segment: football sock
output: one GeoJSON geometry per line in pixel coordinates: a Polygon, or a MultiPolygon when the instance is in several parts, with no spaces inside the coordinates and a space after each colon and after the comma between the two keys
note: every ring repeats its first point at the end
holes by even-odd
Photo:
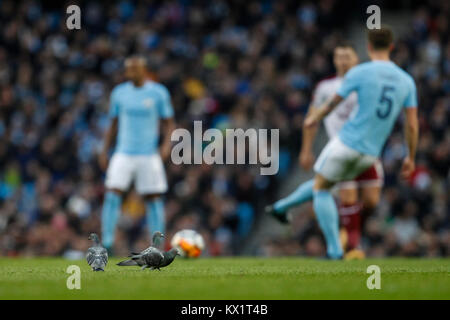
{"type": "Polygon", "coordinates": [[[286,197],[274,203],[274,208],[275,212],[282,214],[292,207],[297,206],[305,202],[313,200],[313,191],[314,179],[311,179],[298,186],[297,189],[290,194],[286,197]]]}
{"type": "Polygon", "coordinates": [[[342,257],[343,253],[339,237],[339,220],[337,207],[334,199],[330,192],[325,190],[314,191],[313,207],[321,229],[325,237],[327,248],[327,254],[330,259],[338,259],[342,257]]]}
{"type": "Polygon", "coordinates": [[[359,247],[360,243],[361,235],[361,217],[360,213],[361,209],[361,205],[358,203],[351,205],[345,205],[341,204],[339,207],[339,214],[342,227],[346,230],[348,239],[347,244],[345,250],[351,250],[359,247]]]}
{"type": "MultiPolygon", "coordinates": [[[[146,206],[146,215],[147,225],[149,232],[150,239],[154,232],[158,231],[164,234],[165,230],[165,219],[164,204],[162,198],[157,198],[152,200],[147,201],[146,206]]],[[[163,237],[161,240],[161,246],[165,242],[163,237]]]]}
{"type": "Polygon", "coordinates": [[[102,227],[102,243],[104,247],[109,249],[113,246],[115,234],[115,230],[117,222],[119,217],[121,204],[121,196],[112,191],[108,191],[105,195],[102,211],[102,219],[101,223],[102,227]]]}

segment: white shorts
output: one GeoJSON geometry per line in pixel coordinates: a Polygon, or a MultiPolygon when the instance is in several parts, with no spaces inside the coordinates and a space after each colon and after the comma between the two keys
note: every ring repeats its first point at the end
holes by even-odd
{"type": "Polygon", "coordinates": [[[352,180],[369,168],[377,161],[377,157],[369,155],[363,154],[343,144],[338,137],[336,137],[329,141],[322,151],[315,164],[314,167],[315,172],[321,175],[329,181],[336,182],[352,180]]]}
{"type": "Polygon", "coordinates": [[[136,189],[139,194],[156,194],[165,193],[167,190],[167,184],[165,172],[162,160],[159,154],[147,155],[129,155],[121,153],[115,153],[111,159],[106,174],[105,186],[109,189],[117,189],[123,191],[127,191],[131,184],[134,180],[136,189]]]}

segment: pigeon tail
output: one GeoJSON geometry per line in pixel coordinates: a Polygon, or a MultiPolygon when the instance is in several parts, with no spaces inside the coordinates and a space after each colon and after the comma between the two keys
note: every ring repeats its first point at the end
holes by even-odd
{"type": "Polygon", "coordinates": [[[92,262],[91,267],[92,267],[94,271],[98,271],[99,268],[101,270],[104,271],[105,263],[100,259],[102,258],[97,258],[92,262]]]}
{"type": "Polygon", "coordinates": [[[144,258],[143,257],[143,255],[141,254],[137,254],[139,255],[132,255],[128,257],[132,260],[136,260],[144,258]]]}
{"type": "Polygon", "coordinates": [[[132,260],[126,260],[122,261],[116,264],[119,266],[136,266],[138,265],[136,261],[132,260]]]}

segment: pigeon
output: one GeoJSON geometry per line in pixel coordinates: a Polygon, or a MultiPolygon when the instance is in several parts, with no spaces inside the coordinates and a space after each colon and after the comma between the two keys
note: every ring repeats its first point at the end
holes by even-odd
{"type": "MultiPolygon", "coordinates": [[[[129,256],[130,259],[122,261],[117,264],[119,266],[141,266],[143,271],[146,268],[156,267],[160,265],[164,258],[164,254],[157,247],[151,246],[139,253],[132,252],[129,256]]],[[[153,235],[152,240],[152,244],[158,246],[160,243],[160,238],[165,237],[160,231],[156,231],[153,235]]]]}
{"type": "Polygon", "coordinates": [[[159,266],[150,268],[152,269],[156,269],[160,270],[161,267],[165,267],[171,264],[175,258],[175,257],[180,255],[178,249],[174,248],[170,249],[170,250],[163,253],[164,258],[163,259],[159,266]]]}
{"type": "Polygon", "coordinates": [[[88,239],[93,241],[94,242],[94,246],[90,247],[87,252],[86,257],[88,264],[92,267],[93,271],[104,271],[108,261],[108,255],[107,250],[100,245],[100,241],[98,235],[94,233],[91,233],[88,239]]]}

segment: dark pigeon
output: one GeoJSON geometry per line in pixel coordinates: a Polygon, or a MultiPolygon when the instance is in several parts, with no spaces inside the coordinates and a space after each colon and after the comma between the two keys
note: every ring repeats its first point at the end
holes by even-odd
{"type": "Polygon", "coordinates": [[[158,249],[153,247],[150,247],[139,254],[137,255],[133,255],[131,256],[131,260],[136,262],[141,268],[143,270],[146,268],[153,268],[159,266],[163,262],[164,256],[162,252],[158,249]]]}
{"type": "Polygon", "coordinates": [[[99,238],[97,234],[93,233],[91,233],[88,240],[92,240],[94,242],[94,246],[90,247],[87,252],[86,257],[88,264],[92,267],[93,271],[104,271],[108,261],[108,254],[106,249],[101,246],[99,238]]]}
{"type": "Polygon", "coordinates": [[[160,268],[165,267],[171,264],[175,258],[176,256],[180,255],[180,254],[178,250],[179,249],[173,248],[172,249],[168,251],[163,253],[164,258],[163,259],[159,266],[150,268],[152,269],[156,269],[160,270],[160,268]]]}
{"type": "MultiPolygon", "coordinates": [[[[130,259],[122,261],[117,264],[119,266],[140,266],[144,269],[158,266],[163,262],[164,256],[162,252],[158,248],[151,246],[139,253],[132,252],[129,256],[130,259]]],[[[152,245],[158,246],[160,243],[160,238],[165,237],[161,232],[157,231],[153,234],[152,241],[152,245]]]]}

